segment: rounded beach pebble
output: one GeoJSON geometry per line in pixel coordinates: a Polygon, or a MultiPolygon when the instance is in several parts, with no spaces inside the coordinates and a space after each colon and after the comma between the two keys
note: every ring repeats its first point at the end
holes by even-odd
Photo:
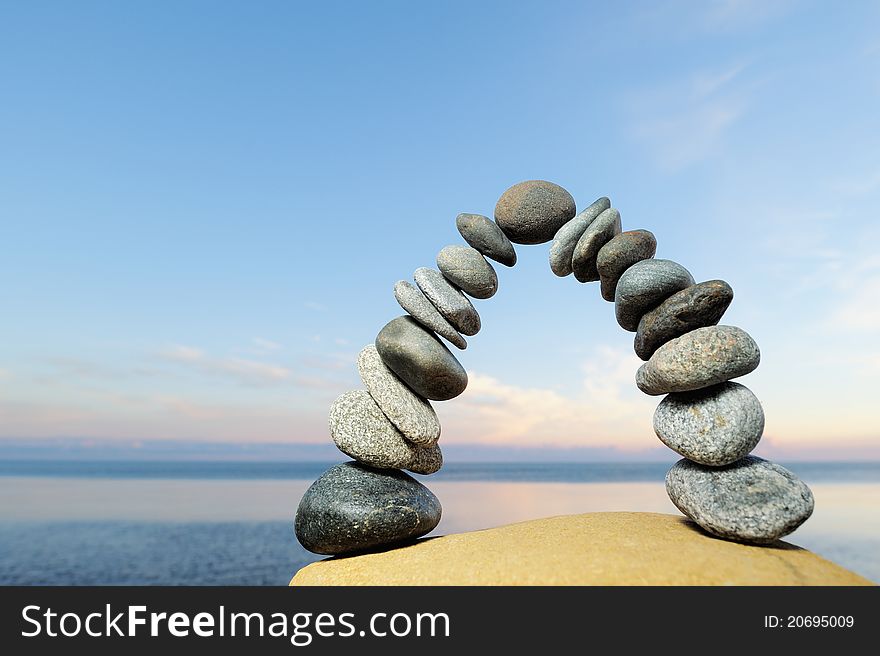
{"type": "Polygon", "coordinates": [[[561,227],[576,215],[576,206],[573,197],[563,188],[551,182],[540,180],[532,180],[519,183],[506,190],[498,200],[494,213],[497,224],[512,242],[522,244],[538,244],[550,241],[561,227]]]}
{"type": "Polygon", "coordinates": [[[551,270],[555,275],[562,277],[572,274],[572,258],[575,247],[587,228],[599,215],[610,207],[610,200],[606,197],[601,197],[562,226],[555,235],[550,250],[549,259],[551,270]]]}
{"type": "Polygon", "coordinates": [[[700,389],[748,374],[756,368],[760,361],[760,351],[754,340],[743,330],[737,327],[724,325],[700,328],[672,340],[661,346],[637,372],[636,381],[640,390],[649,395],[656,395],[700,389]]]}
{"type": "Polygon", "coordinates": [[[374,345],[370,344],[362,349],[357,360],[357,364],[360,376],[370,395],[383,413],[388,418],[407,440],[419,445],[433,445],[440,436],[441,427],[436,414],[429,401],[419,396],[414,392],[385,365],[374,345]]]}
{"type": "Polygon", "coordinates": [[[624,271],[634,264],[642,260],[653,258],[657,244],[655,236],[648,230],[633,230],[620,233],[615,236],[599,250],[596,261],[596,265],[601,283],[601,296],[607,301],[613,302],[618,281],[624,271]]]}
{"type": "Polygon", "coordinates": [[[295,533],[301,544],[312,553],[331,555],[345,554],[393,545],[413,540],[433,530],[440,521],[442,509],[439,500],[426,487],[405,473],[395,470],[375,470],[357,463],[347,462],[330,468],[311,485],[302,498],[295,517],[295,533]]]}
{"type": "Polygon", "coordinates": [[[615,208],[609,208],[601,213],[587,228],[575,246],[572,258],[572,269],[577,280],[583,283],[587,282],[598,281],[600,277],[597,267],[597,256],[600,249],[621,231],[621,221],[619,211],[615,208]]]}
{"type": "Polygon", "coordinates": [[[474,298],[481,299],[491,298],[496,292],[498,288],[498,280],[494,269],[480,252],[474,248],[468,246],[454,245],[449,245],[441,249],[436,259],[437,266],[444,277],[457,287],[474,298]]]}
{"type": "Polygon", "coordinates": [[[402,280],[396,283],[394,287],[394,296],[401,307],[406,311],[419,323],[428,329],[433,331],[460,349],[466,349],[468,343],[461,335],[439,312],[421,290],[406,281],[402,280]]]}
{"type": "Polygon", "coordinates": [[[761,438],[764,427],[764,413],[759,400],[746,386],[733,382],[726,382],[719,385],[695,391],[669,394],[658,406],[653,417],[654,430],[664,444],[689,460],[709,466],[721,466],[729,464],[747,455],[755,448],[761,438]]]}
{"type": "Polygon", "coordinates": [[[666,489],[671,500],[684,514],[710,533],[723,538],[747,542],[766,543],[774,541],[792,532],[810,516],[814,507],[814,498],[809,488],[791,472],[783,467],[754,456],[748,456],[731,464],[717,469],[682,459],[669,470],[666,477],[666,489]]]}
{"type": "Polygon", "coordinates": [[[719,280],[711,280],[688,287],[672,295],[657,307],[641,317],[634,341],[634,348],[637,355],[644,360],[648,360],[657,348],[668,341],[697,328],[710,326],[718,323],[733,299],[733,290],[726,282],[719,280]]]}
{"type": "Polygon", "coordinates": [[[645,259],[634,264],[625,270],[618,281],[615,293],[615,313],[619,325],[627,331],[636,332],[641,316],[656,307],[674,293],[694,284],[693,276],[681,265],[669,260],[661,259],[645,259]]]}
{"type": "Polygon", "coordinates": [[[456,218],[456,225],[460,234],[469,245],[481,252],[484,256],[509,267],[515,266],[517,259],[515,249],[507,237],[497,224],[484,215],[463,213],[456,218]]]}
{"type": "Polygon", "coordinates": [[[407,441],[381,410],[369,393],[363,389],[344,393],[333,402],[329,414],[329,424],[331,436],[337,447],[344,453],[364,464],[376,468],[409,469],[418,473],[433,473],[442,467],[442,458],[438,445],[419,446],[407,441]]]}
{"type": "Polygon", "coordinates": [[[402,316],[392,320],[381,329],[375,341],[376,348],[383,362],[416,393],[424,398],[441,401],[456,397],[464,391],[468,383],[467,373],[449,349],[432,333],[425,329],[409,316],[402,316]]]}
{"type": "Polygon", "coordinates": [[[465,335],[470,336],[477,334],[481,327],[480,317],[470,301],[437,270],[422,267],[415,270],[414,277],[415,281],[419,288],[445,319],[459,332],[465,335]]]}

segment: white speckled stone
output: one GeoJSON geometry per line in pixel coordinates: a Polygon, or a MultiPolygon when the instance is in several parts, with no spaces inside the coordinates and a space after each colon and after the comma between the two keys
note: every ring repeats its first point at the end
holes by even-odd
{"type": "Polygon", "coordinates": [[[480,317],[470,301],[437,270],[421,267],[415,271],[414,278],[417,285],[444,318],[449,321],[456,330],[464,335],[472,336],[478,333],[481,327],[480,317]]]}
{"type": "Polygon", "coordinates": [[[653,417],[654,430],[664,444],[689,460],[709,466],[721,466],[729,464],[747,455],[755,448],[761,438],[764,427],[764,413],[759,400],[747,387],[734,382],[725,383],[695,391],[669,394],[658,406],[653,417]]]}
{"type": "Polygon", "coordinates": [[[609,208],[602,212],[587,228],[576,244],[572,257],[572,268],[575,278],[582,283],[600,280],[597,264],[597,257],[600,249],[614,237],[621,232],[621,220],[619,211],[615,208],[609,208]]]}
{"type": "Polygon", "coordinates": [[[682,512],[705,530],[722,538],[746,542],[761,543],[772,542],[791,533],[811,515],[814,507],[814,499],[810,490],[798,477],[783,467],[754,456],[746,457],[723,467],[710,467],[682,459],[671,468],[666,477],[666,489],[671,500],[682,512]]]}
{"type": "Polygon", "coordinates": [[[461,335],[439,312],[421,290],[406,281],[402,280],[396,283],[394,287],[394,294],[395,298],[402,308],[406,311],[419,323],[426,328],[436,333],[460,349],[466,349],[468,343],[461,335]]]}
{"type": "Polygon", "coordinates": [[[358,357],[357,364],[360,376],[371,396],[385,415],[409,441],[422,446],[429,446],[435,443],[440,435],[441,427],[435,411],[429,401],[416,394],[384,364],[374,344],[370,344],[363,348],[358,357]]]}
{"type": "Polygon", "coordinates": [[[564,277],[572,273],[572,258],[575,247],[587,228],[601,213],[610,208],[611,202],[607,197],[601,197],[565,224],[557,231],[550,249],[549,260],[552,272],[557,276],[564,277]]]}
{"type": "Polygon", "coordinates": [[[339,450],[365,465],[382,469],[405,469],[426,474],[436,472],[442,465],[442,456],[438,445],[419,446],[407,441],[381,410],[368,392],[363,389],[345,393],[336,399],[330,409],[329,422],[331,437],[339,450]]]}
{"type": "Polygon", "coordinates": [[[449,245],[441,249],[436,259],[437,266],[442,274],[455,286],[474,298],[481,299],[487,299],[493,296],[498,288],[498,281],[497,276],[492,266],[480,252],[472,247],[459,245],[449,245]]]}

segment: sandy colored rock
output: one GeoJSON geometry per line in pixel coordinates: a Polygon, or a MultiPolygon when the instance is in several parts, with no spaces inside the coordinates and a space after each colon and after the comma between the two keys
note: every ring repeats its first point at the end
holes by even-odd
{"type": "Polygon", "coordinates": [[[551,517],[484,530],[420,540],[412,545],[393,550],[351,557],[324,560],[304,567],[293,578],[290,585],[871,585],[870,581],[812,553],[782,541],[769,546],[748,545],[713,538],[683,517],[657,513],[613,512],[551,517]]]}

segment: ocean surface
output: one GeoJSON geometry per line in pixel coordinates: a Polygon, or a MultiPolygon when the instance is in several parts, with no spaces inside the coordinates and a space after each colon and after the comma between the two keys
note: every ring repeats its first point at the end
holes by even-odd
{"type": "MultiPolygon", "coordinates": [[[[190,585],[285,585],[298,568],[320,558],[300,547],[293,534],[292,521],[298,501],[311,482],[332,463],[11,460],[0,463],[0,584],[47,585],[141,584],[190,585]]],[[[467,531],[552,515],[621,510],[678,513],[665,494],[663,483],[668,463],[451,463],[433,477],[419,477],[442,500],[444,517],[433,534],[467,531]]],[[[786,541],[812,550],[875,581],[880,581],[880,463],[810,463],[783,463],[809,483],[816,497],[816,513],[786,541]]]]}

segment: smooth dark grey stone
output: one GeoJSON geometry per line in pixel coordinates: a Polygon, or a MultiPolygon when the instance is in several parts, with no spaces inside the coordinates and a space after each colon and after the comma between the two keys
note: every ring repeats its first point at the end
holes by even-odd
{"type": "Polygon", "coordinates": [[[506,266],[511,267],[516,264],[517,256],[514,247],[507,237],[497,224],[486,216],[475,214],[462,213],[457,216],[456,223],[459,232],[465,241],[485,256],[506,266]]]}
{"type": "Polygon", "coordinates": [[[442,401],[456,397],[465,390],[468,380],[467,373],[449,349],[432,333],[425,329],[409,316],[402,316],[392,320],[383,327],[377,336],[375,344],[382,361],[417,394],[427,399],[442,401]]]}
{"type": "Polygon", "coordinates": [[[433,331],[460,349],[466,349],[468,343],[461,335],[439,312],[422,291],[408,282],[401,280],[394,285],[394,295],[400,306],[412,316],[415,320],[428,329],[433,331]]]}
{"type": "Polygon", "coordinates": [[[747,387],[734,382],[726,382],[715,386],[690,392],[673,393],[666,396],[656,409],[653,419],[654,430],[664,444],[689,460],[708,466],[723,466],[736,461],[749,454],[761,439],[764,427],[764,413],[759,400],[747,387]]]}
{"type": "Polygon", "coordinates": [[[756,543],[770,543],[789,534],[811,516],[814,506],[814,498],[809,488],[793,473],[781,466],[754,456],[748,456],[724,467],[709,467],[682,459],[671,468],[666,477],[666,489],[671,500],[684,514],[708,532],[726,539],[756,543]]]}
{"type": "Polygon", "coordinates": [[[760,361],[760,351],[754,340],[744,331],[738,327],[721,325],[699,328],[664,344],[639,369],[636,376],[637,385],[645,394],[658,395],[673,392],[682,392],[705,388],[749,373],[757,367],[760,361]]]}
{"type": "Polygon", "coordinates": [[[442,467],[442,457],[436,443],[428,446],[420,446],[407,441],[394,425],[381,410],[370,394],[364,390],[355,390],[343,394],[334,401],[329,412],[329,426],[332,439],[338,448],[345,454],[366,465],[377,468],[410,469],[419,473],[432,473],[442,467]],[[432,465],[437,467],[431,471],[422,471],[432,465]]]}
{"type": "Polygon", "coordinates": [[[615,311],[617,320],[620,326],[630,332],[636,332],[642,315],[653,309],[674,293],[694,284],[694,279],[686,269],[673,261],[661,259],[646,259],[638,262],[626,269],[618,281],[615,293],[615,311]]]}
{"type": "Polygon", "coordinates": [[[494,215],[497,224],[512,242],[522,244],[538,244],[550,241],[561,227],[575,216],[576,208],[574,199],[565,189],[551,182],[539,180],[532,180],[519,183],[506,190],[499,199],[496,205],[494,215]]]}
{"type": "Polygon", "coordinates": [[[597,266],[597,256],[600,249],[609,241],[621,231],[621,221],[619,211],[615,208],[609,208],[604,211],[589,225],[580,238],[575,247],[572,258],[572,268],[575,278],[582,283],[600,280],[597,266]]]}
{"type": "Polygon", "coordinates": [[[474,298],[481,299],[487,299],[493,296],[498,288],[498,279],[493,267],[477,249],[468,246],[454,245],[449,245],[442,248],[436,259],[437,266],[444,277],[461,290],[474,298]]]}
{"type": "Polygon", "coordinates": [[[552,272],[557,276],[564,277],[572,273],[572,259],[575,247],[581,237],[587,228],[599,215],[610,207],[610,200],[606,197],[601,197],[562,226],[556,233],[550,250],[549,259],[552,272]]]}
{"type": "Polygon", "coordinates": [[[402,434],[404,438],[417,445],[430,446],[437,442],[441,432],[441,428],[437,415],[429,401],[417,395],[392,371],[385,365],[373,343],[362,349],[357,360],[359,374],[370,395],[382,412],[402,434]]]}
{"type": "Polygon", "coordinates": [[[414,276],[415,281],[419,288],[445,319],[459,332],[468,336],[473,336],[479,332],[481,324],[479,315],[469,300],[438,271],[430,268],[422,267],[415,271],[414,276]]]}
{"type": "Polygon", "coordinates": [[[602,299],[613,302],[618,281],[624,271],[634,264],[642,260],[653,258],[656,251],[657,240],[649,230],[634,230],[621,233],[615,236],[599,250],[596,260],[596,266],[600,280],[602,299]]]}
{"type": "Polygon", "coordinates": [[[733,290],[726,282],[719,280],[711,280],[688,287],[672,295],[657,307],[641,316],[634,341],[634,348],[637,355],[643,360],[648,360],[657,348],[668,341],[697,328],[711,326],[718,323],[733,299],[733,290]]]}
{"type": "Polygon", "coordinates": [[[312,484],[301,499],[294,523],[296,536],[304,547],[314,553],[330,555],[346,554],[394,545],[413,540],[430,532],[440,521],[442,510],[439,500],[423,485],[410,476],[398,470],[376,470],[354,462],[348,462],[332,466],[312,484]]]}

